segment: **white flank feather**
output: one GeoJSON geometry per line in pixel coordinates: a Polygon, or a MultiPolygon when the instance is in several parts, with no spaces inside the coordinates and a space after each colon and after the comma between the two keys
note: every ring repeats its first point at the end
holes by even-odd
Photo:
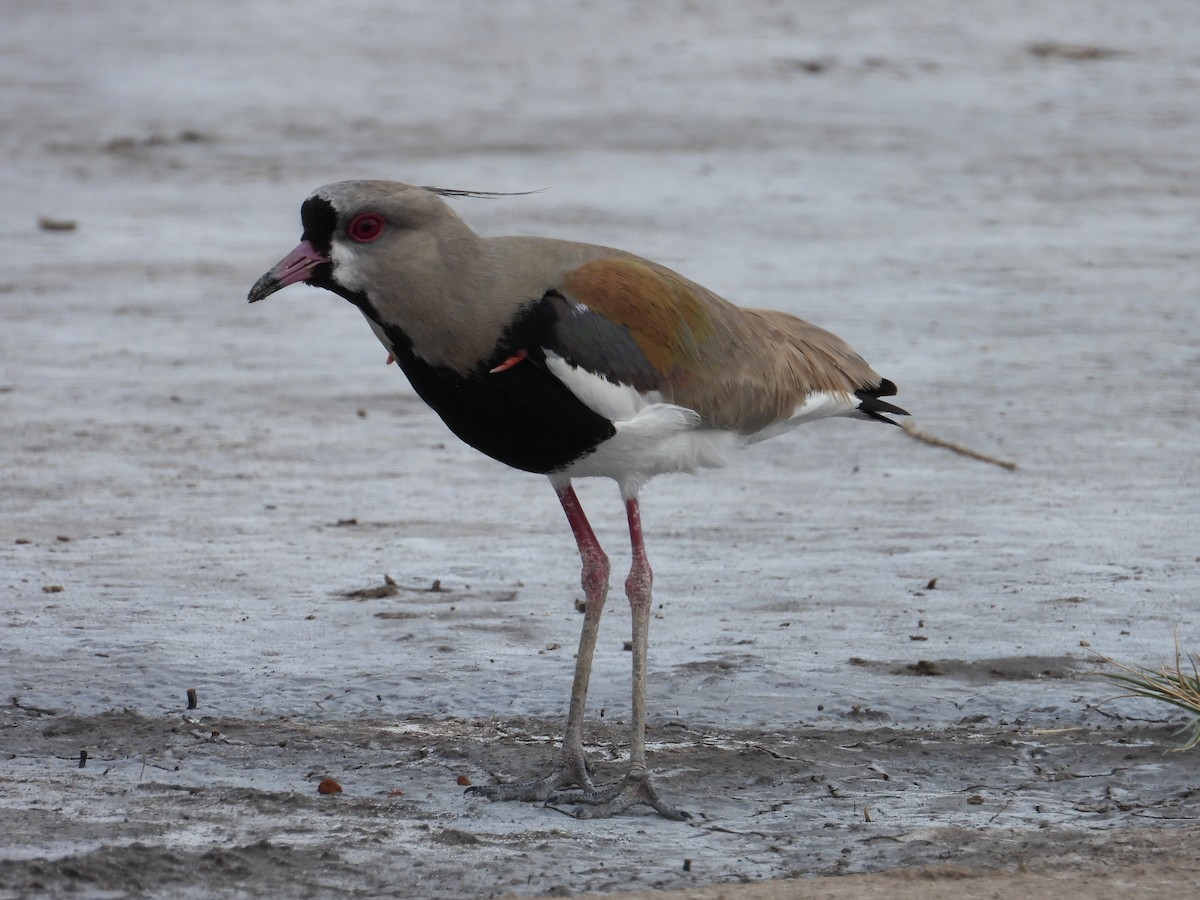
{"type": "Polygon", "coordinates": [[[625,499],[636,495],[640,487],[656,475],[679,472],[693,472],[700,468],[725,466],[736,449],[745,443],[745,439],[731,432],[700,427],[700,416],[692,410],[671,404],[659,403],[649,405],[631,419],[613,423],[617,433],[592,452],[556,474],[564,478],[587,477],[611,477],[617,481],[625,499]]]}
{"type": "Polygon", "coordinates": [[[573,366],[561,357],[547,350],[545,356],[548,369],[557,378],[585,405],[594,412],[616,423],[633,419],[649,405],[661,402],[663,398],[657,391],[642,393],[631,385],[615,382],[595,373],[573,366]]]}
{"type": "Polygon", "coordinates": [[[819,391],[808,395],[803,403],[796,407],[789,418],[773,424],[754,434],[747,437],[747,443],[754,443],[786,433],[806,422],[822,418],[838,416],[855,416],[861,401],[856,397],[848,393],[819,391]]]}

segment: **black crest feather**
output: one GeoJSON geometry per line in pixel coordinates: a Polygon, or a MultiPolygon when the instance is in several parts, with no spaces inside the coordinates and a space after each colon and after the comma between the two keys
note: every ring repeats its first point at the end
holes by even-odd
{"type": "Polygon", "coordinates": [[[545,188],[530,191],[512,192],[499,192],[466,190],[443,188],[432,186],[420,186],[425,190],[444,197],[458,197],[482,199],[492,199],[515,196],[525,196],[542,192],[545,188]]]}

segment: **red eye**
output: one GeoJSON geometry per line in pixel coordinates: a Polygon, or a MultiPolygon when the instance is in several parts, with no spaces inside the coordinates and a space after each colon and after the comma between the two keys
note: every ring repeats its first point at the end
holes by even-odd
{"type": "Polygon", "coordinates": [[[365,243],[373,241],[381,235],[384,229],[384,219],[376,213],[364,213],[352,218],[346,229],[347,235],[353,240],[360,243],[365,243]]]}

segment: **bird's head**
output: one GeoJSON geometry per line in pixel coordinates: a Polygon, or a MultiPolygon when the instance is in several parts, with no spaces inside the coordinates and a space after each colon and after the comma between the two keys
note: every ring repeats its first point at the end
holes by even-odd
{"type": "Polygon", "coordinates": [[[261,300],[288,285],[301,282],[328,289],[357,303],[367,295],[385,292],[405,270],[415,273],[455,255],[455,249],[475,237],[438,195],[467,195],[471,192],[456,192],[383,181],[346,181],[320,187],[301,206],[302,241],[253,285],[248,296],[249,303],[261,300]]]}

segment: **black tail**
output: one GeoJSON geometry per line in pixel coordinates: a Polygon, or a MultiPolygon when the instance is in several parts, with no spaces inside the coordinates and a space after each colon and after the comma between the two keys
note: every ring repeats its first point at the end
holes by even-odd
{"type": "Polygon", "coordinates": [[[906,416],[910,415],[907,411],[879,398],[887,396],[894,396],[897,392],[896,384],[887,379],[883,379],[879,385],[875,387],[855,391],[855,395],[859,398],[860,402],[857,410],[863,417],[895,425],[900,424],[885,416],[883,413],[906,416]]]}

